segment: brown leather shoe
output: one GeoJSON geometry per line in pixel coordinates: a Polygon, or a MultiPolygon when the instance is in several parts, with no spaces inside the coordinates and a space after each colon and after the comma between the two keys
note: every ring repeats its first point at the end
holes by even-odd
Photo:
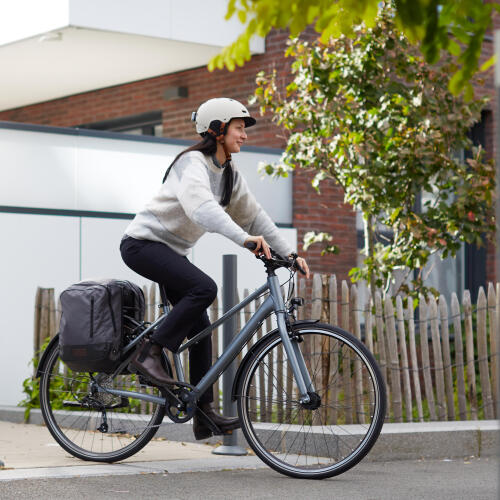
{"type": "Polygon", "coordinates": [[[136,353],[129,364],[143,375],[156,384],[161,386],[174,384],[177,382],[168,375],[161,361],[162,347],[156,343],[152,343],[150,339],[146,339],[142,345],[143,346],[137,349],[136,353]]]}
{"type": "Polygon", "coordinates": [[[194,435],[197,440],[205,439],[216,434],[230,434],[234,430],[240,427],[239,417],[225,417],[217,413],[214,409],[211,403],[200,403],[196,412],[193,418],[193,429],[194,435]],[[216,432],[209,423],[208,418],[221,432],[216,432]]]}

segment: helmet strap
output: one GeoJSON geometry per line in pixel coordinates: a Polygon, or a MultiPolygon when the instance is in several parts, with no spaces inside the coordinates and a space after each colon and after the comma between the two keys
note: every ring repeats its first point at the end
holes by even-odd
{"type": "Polygon", "coordinates": [[[225,141],[222,139],[223,140],[219,141],[222,145],[225,154],[226,160],[226,162],[231,160],[231,155],[228,150],[225,141]]]}

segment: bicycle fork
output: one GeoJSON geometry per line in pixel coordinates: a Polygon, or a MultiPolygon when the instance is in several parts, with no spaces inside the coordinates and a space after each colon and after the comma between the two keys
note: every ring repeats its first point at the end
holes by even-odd
{"type": "Polygon", "coordinates": [[[310,394],[316,392],[303,356],[297,341],[290,338],[285,319],[286,311],[278,279],[276,276],[269,276],[268,279],[269,286],[274,304],[278,328],[285,350],[288,359],[296,382],[300,393],[299,402],[305,404],[311,402],[310,394]]]}

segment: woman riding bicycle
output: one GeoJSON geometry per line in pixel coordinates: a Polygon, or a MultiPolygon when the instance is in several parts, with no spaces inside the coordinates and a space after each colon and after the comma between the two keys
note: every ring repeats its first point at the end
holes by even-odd
{"type": "MultiPolygon", "coordinates": [[[[165,286],[167,297],[174,307],[135,355],[131,363],[136,370],[159,386],[175,384],[175,380],[168,375],[161,361],[161,352],[164,347],[175,352],[186,337],[190,339],[210,324],[206,310],[217,296],[217,286],[213,280],[190,262],[186,256],[197,241],[206,232],[214,232],[224,235],[240,246],[250,243],[257,245],[253,253],[271,258],[269,245],[281,255],[290,255],[293,250],[280,235],[276,226],[255,199],[241,174],[232,161],[231,154],[239,152],[247,137],[245,128],[255,125],[256,121],[242,104],[235,100],[226,98],[216,98],[204,102],[192,116],[202,140],[180,153],[169,167],[158,192],[128,226],[120,246],[122,258],[131,269],[148,279],[165,286]]],[[[203,439],[212,436],[212,430],[206,422],[206,416],[224,433],[240,427],[238,418],[226,418],[216,413],[212,406],[214,391],[208,390],[200,397],[193,421],[193,428],[196,439],[203,439]]],[[[196,385],[212,365],[211,338],[207,336],[189,350],[190,384],[196,385]]],[[[299,257],[296,262],[309,274],[306,261],[299,257]]]]}

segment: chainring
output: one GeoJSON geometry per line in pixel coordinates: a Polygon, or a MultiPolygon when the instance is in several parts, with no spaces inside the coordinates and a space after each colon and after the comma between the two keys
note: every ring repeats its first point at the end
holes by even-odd
{"type": "Polygon", "coordinates": [[[166,414],[174,423],[183,423],[189,421],[192,417],[196,409],[196,406],[189,396],[190,390],[183,388],[162,391],[163,395],[168,400],[165,409],[166,414]]]}

